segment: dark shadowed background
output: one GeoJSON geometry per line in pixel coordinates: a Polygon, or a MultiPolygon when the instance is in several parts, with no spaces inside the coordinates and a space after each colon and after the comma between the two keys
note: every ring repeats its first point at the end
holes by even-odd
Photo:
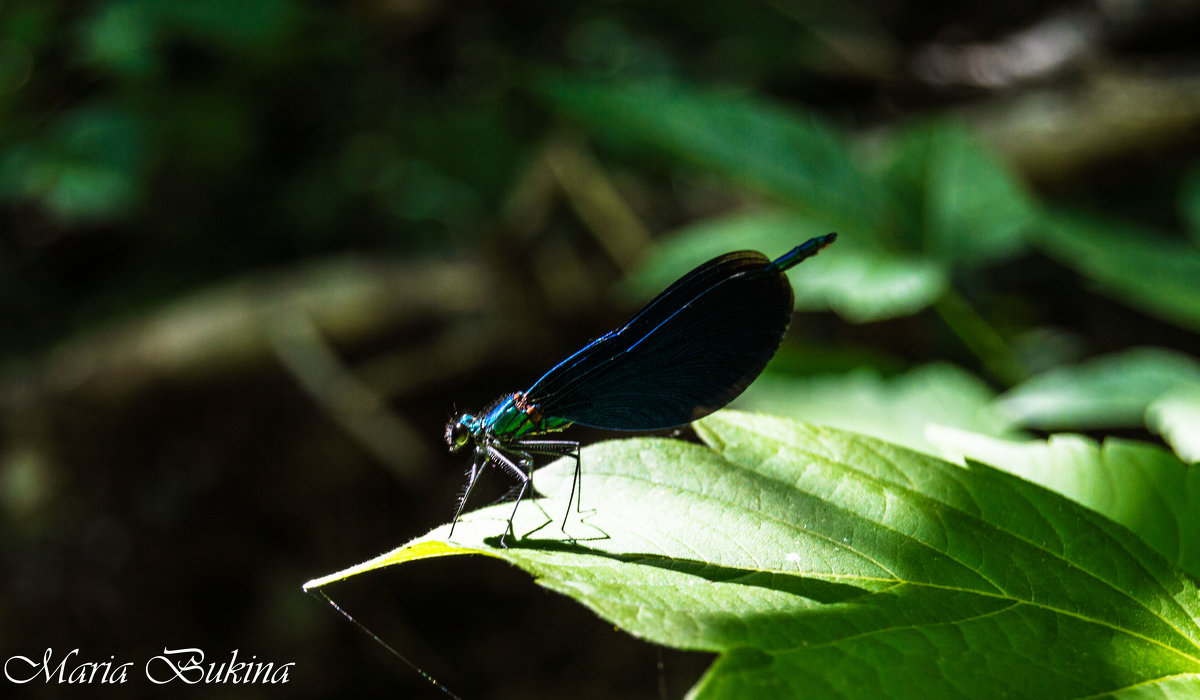
{"type": "MultiPolygon", "coordinates": [[[[134,662],[129,683],[108,691],[119,697],[159,696],[141,666],[165,648],[201,647],[208,658],[294,662],[287,686],[165,685],[170,693],[203,697],[439,697],[437,690],[300,588],[302,583],[392,548],[450,519],[468,459],[446,454],[441,433],[448,418],[527,385],[569,352],[611,328],[656,290],[707,256],[710,239],[671,233],[734,213],[805,204],[755,169],[775,153],[765,121],[750,151],[729,145],[723,99],[830,125],[864,163],[912,120],[935,116],[929,139],[965,132],[1017,182],[1024,200],[1130,223],[1194,252],[1200,223],[1200,9],[1169,0],[964,6],[960,3],[670,2],[499,3],[410,0],[310,3],[287,0],[4,0],[0,8],[0,658],[80,651],[78,660],[134,662]],[[703,97],[682,107],[656,85],[703,97]]],[[[1148,344],[1196,355],[1200,314],[1184,289],[1162,310],[1051,246],[1002,245],[961,268],[913,238],[870,257],[863,280],[898,274],[896,290],[852,304],[856,282],[802,305],[777,372],[826,376],[867,368],[886,378],[933,360],[956,363],[997,393],[1048,367],[1148,344]],[[883,269],[901,252],[944,271],[883,269]],[[954,294],[918,290],[949,281],[954,294]]],[[[711,655],[663,649],[632,639],[512,568],[487,558],[420,561],[330,587],[330,594],[391,645],[463,698],[679,698],[703,672],[711,655]]],[[[852,229],[860,203],[847,193],[844,209],[811,207],[793,242],[837,228],[843,237],[822,259],[878,233],[852,229]]],[[[922,146],[889,151],[897,197],[931,191],[922,146]]],[[[2,681],[4,697],[96,696],[106,689],[2,681]]],[[[928,226],[943,201],[930,196],[897,231],[928,226]]],[[[481,489],[476,506],[501,498],[510,485],[497,473],[481,489]]],[[[975,191],[970,157],[952,186],[951,199],[975,191]]],[[[1137,421],[1108,431],[1155,440],[1137,421]]],[[[725,232],[717,249],[740,247],[738,234],[725,232]]],[[[799,181],[821,184],[821,168],[799,181]]]]}

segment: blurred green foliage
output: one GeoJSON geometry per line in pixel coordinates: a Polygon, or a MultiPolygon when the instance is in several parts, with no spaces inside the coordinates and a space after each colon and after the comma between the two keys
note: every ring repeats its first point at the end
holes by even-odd
{"type": "MultiPolygon", "coordinates": [[[[393,50],[402,38],[371,28],[368,21],[322,5],[280,0],[177,2],[166,0],[130,0],[76,5],[34,2],[6,3],[0,25],[0,110],[0,200],[7,204],[9,234],[0,255],[0,311],[19,332],[6,335],[7,352],[30,350],[63,337],[64,328],[89,327],[143,309],[202,285],[261,265],[358,248],[400,253],[455,247],[479,234],[511,185],[515,165],[536,133],[528,111],[503,96],[504,85],[483,81],[433,88],[428,71],[404,64],[409,54],[393,50]]],[[[505,72],[482,54],[472,59],[483,70],[505,72]]],[[[479,38],[473,50],[487,53],[486,40],[479,38]]]]}

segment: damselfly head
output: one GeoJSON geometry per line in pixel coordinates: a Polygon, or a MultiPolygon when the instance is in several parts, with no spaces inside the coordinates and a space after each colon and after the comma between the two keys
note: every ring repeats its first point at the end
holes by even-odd
{"type": "Polygon", "coordinates": [[[471,430],[468,424],[470,417],[464,414],[446,424],[445,433],[445,440],[451,453],[456,453],[470,442],[471,430]]]}

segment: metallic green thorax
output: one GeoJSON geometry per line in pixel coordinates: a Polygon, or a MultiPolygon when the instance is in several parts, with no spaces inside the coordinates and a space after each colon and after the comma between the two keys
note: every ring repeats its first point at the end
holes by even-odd
{"type": "Polygon", "coordinates": [[[502,442],[506,442],[527,436],[559,431],[569,427],[572,423],[564,419],[542,415],[537,405],[528,403],[523,392],[517,392],[502,400],[477,421],[477,425],[470,426],[474,434],[485,431],[502,442]]]}

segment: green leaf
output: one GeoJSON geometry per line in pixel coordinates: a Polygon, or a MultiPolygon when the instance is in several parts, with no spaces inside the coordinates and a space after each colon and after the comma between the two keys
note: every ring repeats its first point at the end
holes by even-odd
{"type": "Polygon", "coordinates": [[[931,425],[947,425],[993,436],[1018,437],[992,405],[993,393],[980,379],[952,365],[934,364],[913,369],[903,375],[886,379],[871,371],[858,371],[840,375],[798,378],[766,373],[738,400],[737,407],[796,418],[811,423],[850,430],[880,438],[921,452],[959,461],[961,454],[948,453],[926,439],[926,430],[931,425]]]}
{"type": "Polygon", "coordinates": [[[1193,165],[1185,174],[1182,179],[1179,203],[1181,217],[1186,225],[1186,229],[1195,244],[1200,246],[1200,165],[1193,165]]]}
{"type": "MultiPolygon", "coordinates": [[[[764,371],[791,377],[838,374],[859,370],[875,371],[884,377],[902,373],[909,364],[900,358],[879,349],[845,343],[828,344],[798,340],[783,343],[764,371]]],[[[793,320],[793,324],[805,325],[805,319],[801,317],[793,320]]]]}
{"type": "Polygon", "coordinates": [[[959,450],[970,459],[1005,470],[1062,494],[1127,527],[1139,535],[1157,551],[1194,576],[1200,577],[1200,500],[1200,467],[1186,465],[1175,456],[1159,447],[1134,441],[1110,438],[1100,445],[1088,438],[1074,435],[1054,435],[1048,441],[1012,442],[946,428],[933,431],[932,439],[940,445],[959,450]]]}
{"type": "Polygon", "coordinates": [[[1200,386],[1172,390],[1156,400],[1147,408],[1146,419],[1147,426],[1163,437],[1181,459],[1194,464],[1200,463],[1200,386]]]}
{"type": "Polygon", "coordinates": [[[664,82],[619,82],[574,78],[545,80],[539,89],[559,110],[608,142],[668,156],[673,160],[725,178],[751,190],[773,196],[812,218],[830,223],[838,230],[865,235],[880,229],[888,214],[884,210],[886,195],[877,182],[862,175],[840,133],[822,123],[815,115],[794,112],[733,92],[723,92],[664,82]]]}
{"type": "Polygon", "coordinates": [[[248,3],[241,0],[207,0],[197,3],[159,3],[156,9],[163,21],[179,32],[219,46],[258,52],[278,51],[298,18],[298,7],[285,0],[257,0],[248,3]]]}
{"type": "Polygon", "coordinates": [[[1016,424],[1044,429],[1079,429],[1101,427],[1125,427],[1141,425],[1147,407],[1166,392],[1178,386],[1200,386],[1200,362],[1183,354],[1157,348],[1137,348],[1125,352],[1099,357],[1078,365],[1053,369],[1022,383],[999,398],[996,408],[1016,424]]]}
{"type": "Polygon", "coordinates": [[[1045,215],[1045,225],[1032,241],[1047,254],[1095,281],[1100,289],[1122,302],[1165,320],[1193,330],[1200,330],[1200,250],[1197,246],[1167,238],[1160,234],[1130,225],[1090,218],[1080,214],[1057,213],[1045,215]]]}
{"type": "Polygon", "coordinates": [[[963,696],[1073,698],[1141,689],[1167,698],[1200,693],[1200,599],[1194,582],[1122,527],[1050,491],[990,468],[958,466],[865,437],[782,419],[725,411],[696,424],[708,447],[662,439],[633,439],[597,444],[583,451],[583,513],[567,522],[568,538],[557,531],[574,468],[563,460],[535,473],[538,488],[546,497],[521,506],[509,550],[494,547],[511,507],[503,503],[465,515],[450,542],[446,525],[389,554],[310,584],[309,589],[409,557],[486,552],[528,571],[540,584],[569,596],[629,633],[663,644],[722,654],[689,697],[841,697],[934,698],[963,696]]]}
{"type": "MultiPolygon", "coordinates": [[[[830,309],[852,322],[867,322],[912,314],[926,307],[943,294],[948,282],[944,270],[934,261],[910,255],[888,253],[870,236],[842,234],[833,247],[789,272],[799,309],[830,309]]],[[[682,229],[664,240],[649,259],[633,283],[641,295],[647,297],[664,288],[689,269],[711,258],[735,249],[755,249],[771,256],[780,255],[810,236],[833,230],[834,226],[796,214],[775,210],[729,217],[705,222],[682,229]]]]}
{"type": "Polygon", "coordinates": [[[129,77],[148,77],[160,68],[160,60],[157,54],[158,30],[156,18],[151,6],[145,3],[133,2],[114,2],[103,4],[92,18],[84,22],[81,32],[81,53],[86,61],[129,77]]]}
{"type": "Polygon", "coordinates": [[[12,200],[28,199],[37,200],[60,220],[71,222],[92,222],[108,220],[124,214],[137,203],[146,159],[143,129],[135,115],[122,108],[102,105],[74,109],[55,122],[42,142],[20,143],[0,152],[0,198],[12,200]]]}
{"type": "Polygon", "coordinates": [[[863,323],[910,315],[922,310],[942,296],[948,284],[946,274],[940,265],[929,259],[914,255],[886,254],[881,251],[865,251],[850,245],[830,258],[830,262],[807,275],[805,286],[796,288],[797,305],[806,306],[826,306],[851,322],[863,323]]]}
{"type": "Polygon", "coordinates": [[[922,250],[938,259],[967,267],[1011,258],[1024,248],[1023,234],[1034,218],[1032,200],[1021,183],[1000,161],[997,156],[980,145],[970,132],[952,123],[938,121],[913,125],[895,136],[883,159],[884,178],[896,196],[896,204],[910,236],[922,235],[923,240],[910,240],[910,248],[922,250]]]}

